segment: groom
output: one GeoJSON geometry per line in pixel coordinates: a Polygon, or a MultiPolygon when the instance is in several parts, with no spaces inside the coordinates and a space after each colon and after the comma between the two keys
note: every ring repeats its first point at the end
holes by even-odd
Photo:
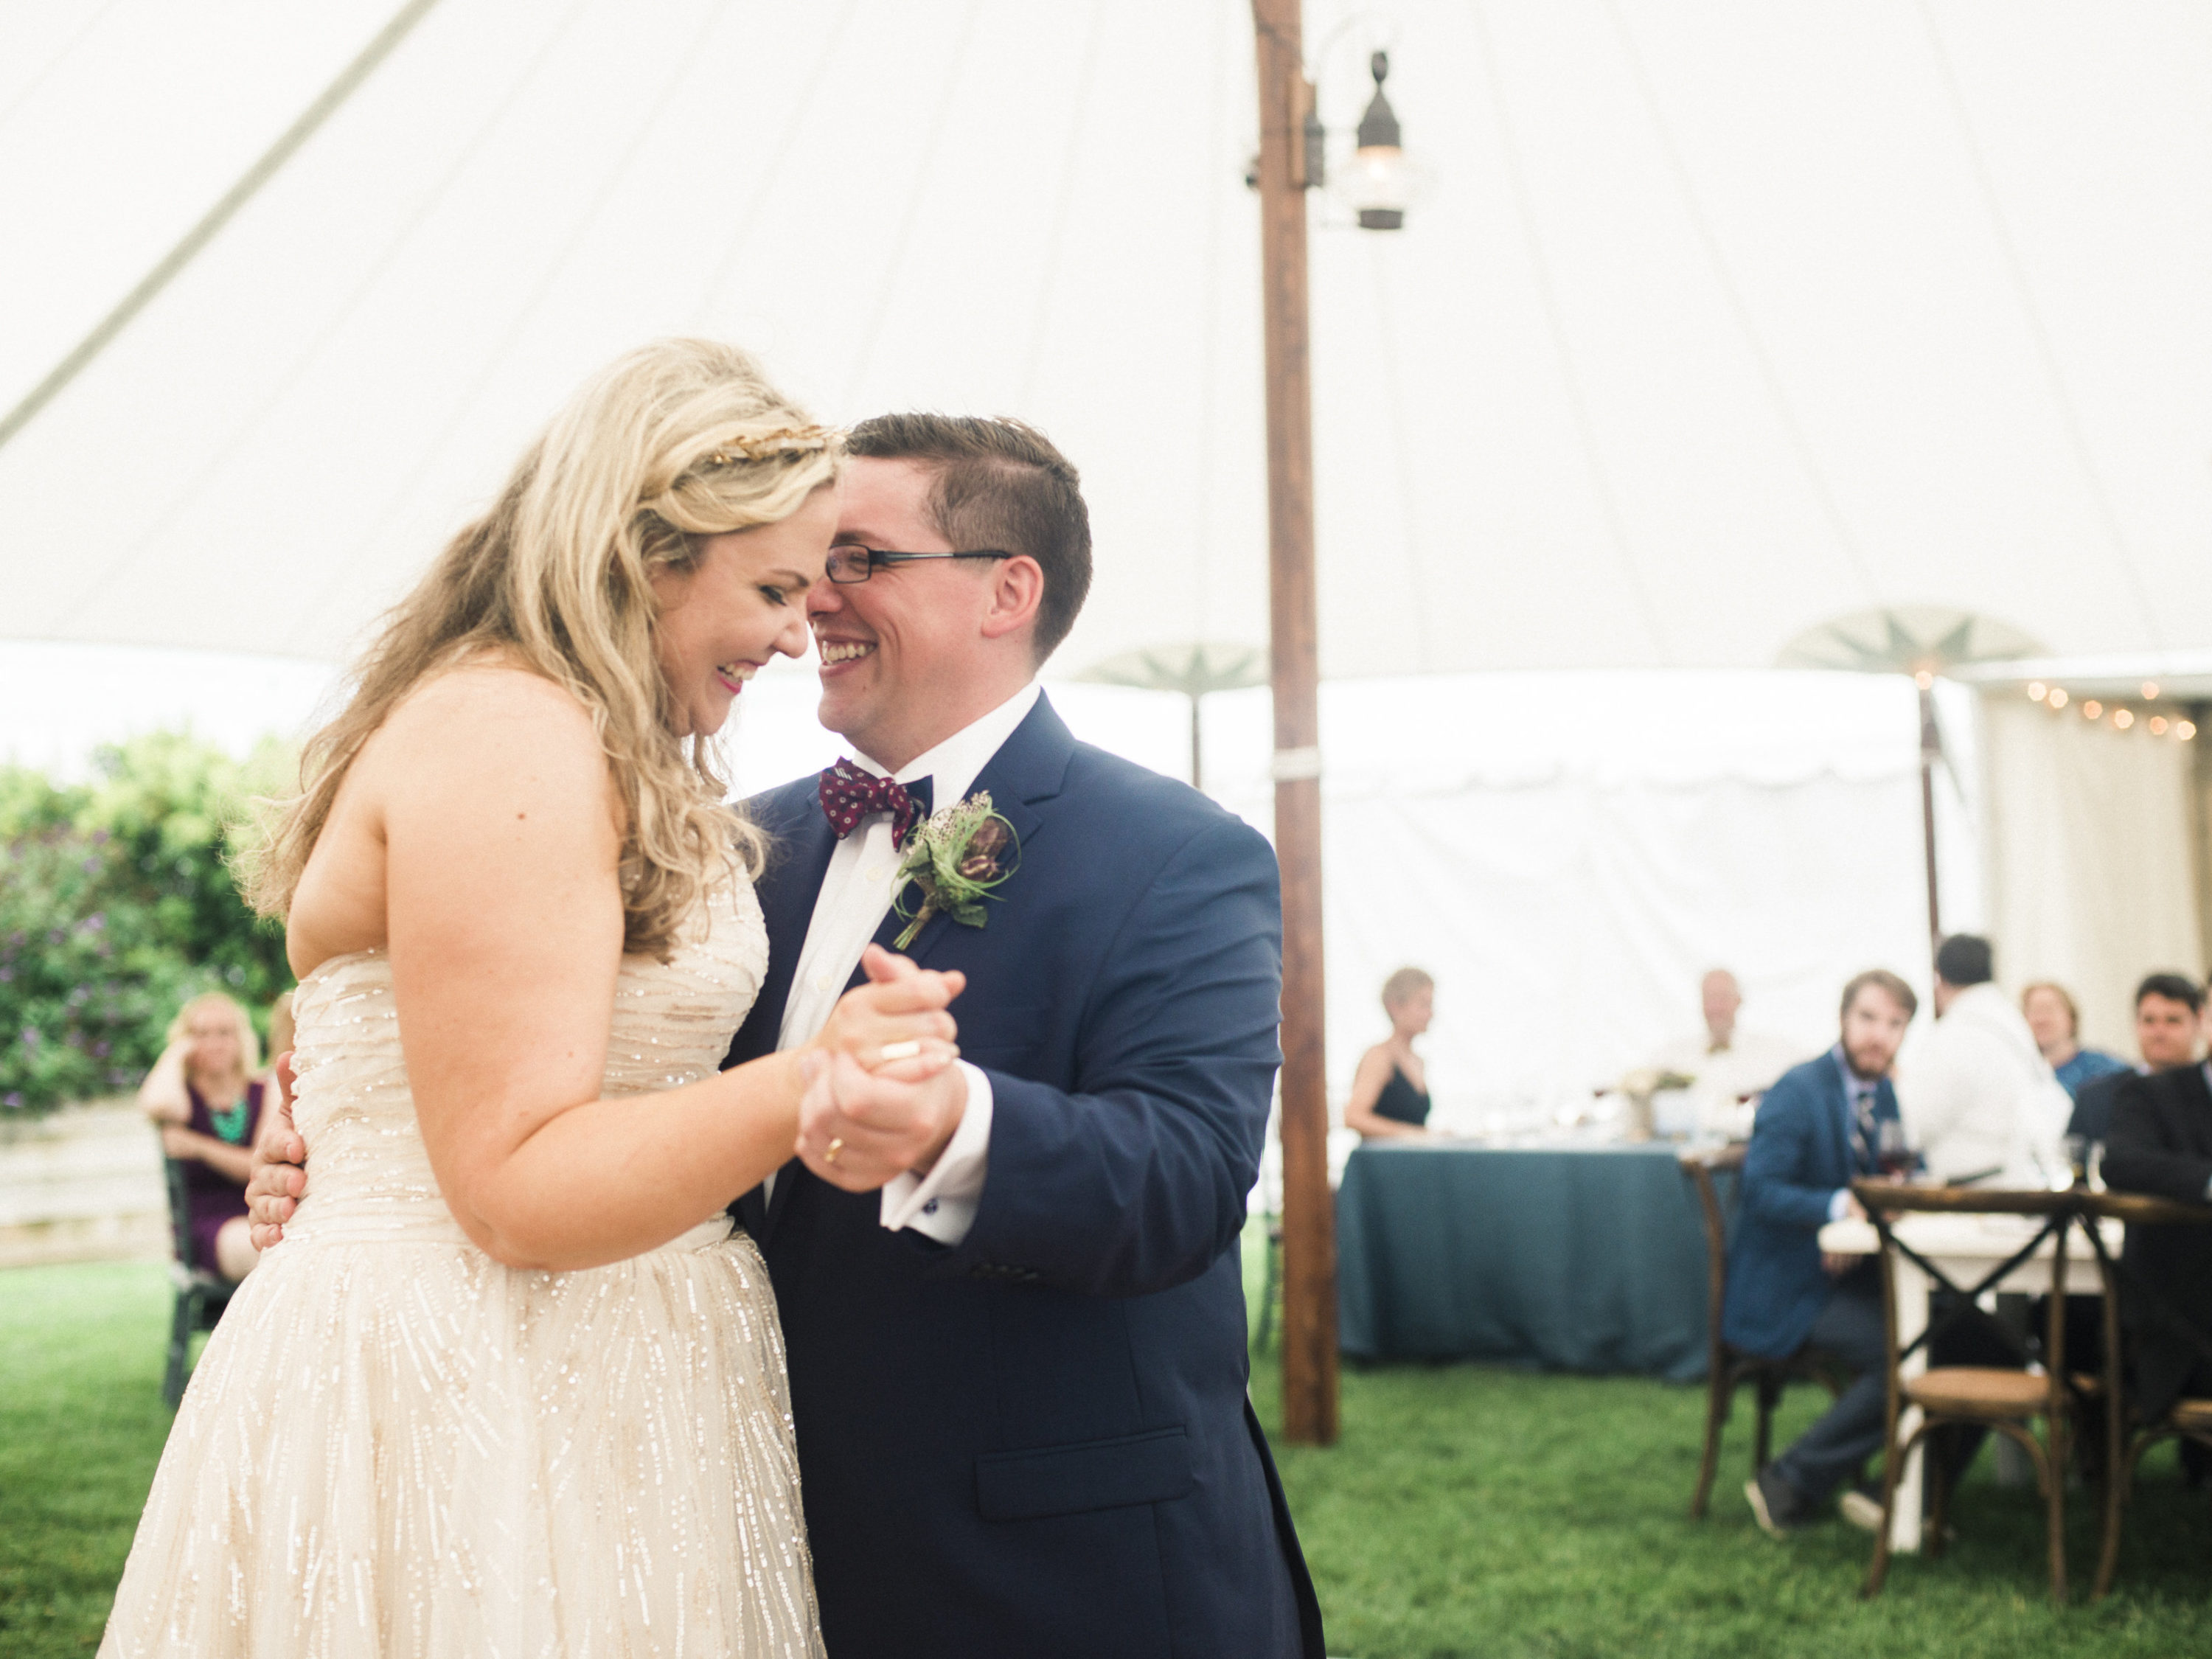
{"type": "Polygon", "coordinates": [[[737,1206],[771,1269],[785,1334],[805,1508],[829,1652],[876,1657],[1321,1659],[1320,1613],[1261,1429],[1249,1403],[1245,1312],[1238,1250],[1279,1061],[1279,912],[1276,863],[1261,836],[1188,788],[1075,741],[1035,684],[1035,672],[1072,626],[1091,580],[1090,527],[1075,470],[1044,438],[1018,422],[911,414],[869,420],[853,432],[830,579],[807,599],[821,656],[822,723],[846,737],[860,760],[756,797],[749,809],[776,849],[757,886],[771,940],[769,975],[728,1057],[732,1065],[808,1039],[851,982],[868,941],[890,946],[921,896],[897,878],[903,837],[926,813],[986,793],[1013,840],[970,868],[1002,874],[977,926],[933,914],[904,949],[918,964],[967,975],[957,1014],[963,1060],[895,1109],[824,1076],[809,1090],[797,1158],[737,1206]]]}

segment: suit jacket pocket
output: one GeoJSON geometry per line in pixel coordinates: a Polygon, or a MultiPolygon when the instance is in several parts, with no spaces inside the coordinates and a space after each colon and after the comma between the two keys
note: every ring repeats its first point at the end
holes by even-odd
{"type": "Polygon", "coordinates": [[[1024,1520],[1170,1500],[1187,1495],[1194,1486],[1188,1431],[1179,1425],[1118,1438],[1030,1449],[981,1454],[976,1459],[977,1502],[983,1519],[994,1521],[1024,1520]]]}

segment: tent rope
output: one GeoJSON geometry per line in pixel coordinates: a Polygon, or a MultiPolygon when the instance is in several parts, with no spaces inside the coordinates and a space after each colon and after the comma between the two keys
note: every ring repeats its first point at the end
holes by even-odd
{"type": "Polygon", "coordinates": [[[692,313],[696,327],[708,326],[741,253],[750,246],[751,235],[770,191],[785,178],[785,164],[805,125],[830,64],[836,60],[859,0],[845,0],[803,82],[791,114],[762,169],[743,212],[735,217],[733,232],[715,261],[692,313]]]}
{"type": "Polygon", "coordinates": [[[1050,227],[1046,240],[1045,260],[1030,330],[1025,364],[1019,384],[1017,408],[1030,408],[1043,361],[1046,337],[1063,254],[1089,108],[1093,95],[1100,45],[1107,9],[1107,0],[1094,0],[1083,49],[1050,227]]]}
{"type": "Polygon", "coordinates": [[[2159,607],[2152,604],[2134,552],[2094,454],[2081,415],[1996,185],[1994,173],[1973,124],[1948,50],[1925,0],[1917,6],[1952,117],[1970,163],[1992,231],[2070,450],[2109,545],[2123,569],[2137,615],[2154,649],[2166,648],[2159,607]]]}
{"type": "Polygon", "coordinates": [[[981,0],[969,0],[939,82],[939,94],[906,198],[899,229],[884,263],[877,303],[859,342],[838,410],[848,414],[862,389],[893,300],[902,291],[899,278],[927,191],[927,188],[943,137],[981,8],[981,0]]]}
{"type": "Polygon", "coordinates": [[[165,538],[179,515],[198,498],[290,394],[353,315],[379,287],[384,276],[522,98],[555,50],[592,1],[573,0],[500,101],[471,135],[458,156],[418,203],[314,337],[296,354],[272,391],[252,408],[191,479],[153,515],[148,529],[84,583],[81,599],[59,614],[52,627],[64,630],[150,547],[165,538]]]}
{"type": "Polygon", "coordinates": [[[1499,149],[1570,413],[1601,517],[1631,592],[1662,664],[1672,666],[1676,660],[1668,633],[1639,568],[1626,520],[1607,465],[1577,361],[1523,166],[1484,0],[1471,0],[1470,12],[1498,131],[1499,149]]]}
{"type": "Polygon", "coordinates": [[[333,575],[301,613],[298,627],[310,629],[401,511],[475,408],[565,271],[635,161],[645,143],[659,128],[682,87],[701,66],[703,47],[729,9],[718,0],[706,0],[700,23],[677,53],[675,67],[646,108],[645,118],[604,175],[566,240],[545,266],[445,421],[398,486],[386,495],[383,506],[347,557],[335,562],[333,575]]]}
{"type": "Polygon", "coordinates": [[[77,346],[0,421],[0,447],[4,447],[25,425],[72,382],[190,263],[313,136],[435,6],[439,0],[409,0],[385,26],[232,187],[77,346]]]}
{"type": "Polygon", "coordinates": [[[1869,599],[1878,606],[1887,602],[1800,417],[1695,189],[1685,158],[1662,110],[1647,67],[1616,0],[1603,0],[1604,9],[1620,41],[1630,74],[1676,188],[1686,218],[1702,247],[1733,320],[1744,341],[1783,433],[1840,549],[1869,599]]]}
{"type": "Polygon", "coordinates": [[[106,0],[46,64],[36,72],[0,112],[0,129],[3,129],[52,76],[63,65],[114,9],[118,0],[106,0]]]}

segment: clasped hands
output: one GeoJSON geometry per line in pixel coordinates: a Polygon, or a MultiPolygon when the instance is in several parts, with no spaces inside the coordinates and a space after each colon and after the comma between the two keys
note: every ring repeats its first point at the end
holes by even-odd
{"type": "MultiPolygon", "coordinates": [[[[962,1121],[967,1102],[967,1080],[957,1066],[957,1024],[945,1009],[964,988],[964,974],[921,969],[909,959],[870,944],[860,963],[870,982],[845,993],[820,1032],[796,1054],[802,1085],[795,1152],[812,1172],[831,1185],[855,1193],[878,1189],[905,1172],[931,1169],[962,1121]]],[[[253,1245],[264,1250],[280,1240],[306,1189],[306,1145],[292,1124],[295,1073],[289,1053],[276,1064],[281,1095],[273,1121],[258,1139],[246,1195],[253,1245]]]]}
{"type": "Polygon", "coordinates": [[[927,1172],[963,1120],[967,1101],[966,1078],[957,1066],[957,1025],[945,1007],[965,988],[964,974],[921,969],[910,960],[871,943],[860,961],[870,983],[846,993],[816,1039],[798,1052],[804,1085],[796,1152],[809,1170],[831,1185],[856,1193],[878,1189],[907,1171],[927,1172]]]}

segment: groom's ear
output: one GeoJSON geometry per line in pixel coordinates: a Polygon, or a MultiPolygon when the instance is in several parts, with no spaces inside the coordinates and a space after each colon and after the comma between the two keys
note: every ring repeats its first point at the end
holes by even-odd
{"type": "Polygon", "coordinates": [[[983,636],[994,640],[1020,633],[1033,632],[1044,590],[1044,575],[1036,560],[1026,554],[996,562],[981,624],[983,636]]]}

